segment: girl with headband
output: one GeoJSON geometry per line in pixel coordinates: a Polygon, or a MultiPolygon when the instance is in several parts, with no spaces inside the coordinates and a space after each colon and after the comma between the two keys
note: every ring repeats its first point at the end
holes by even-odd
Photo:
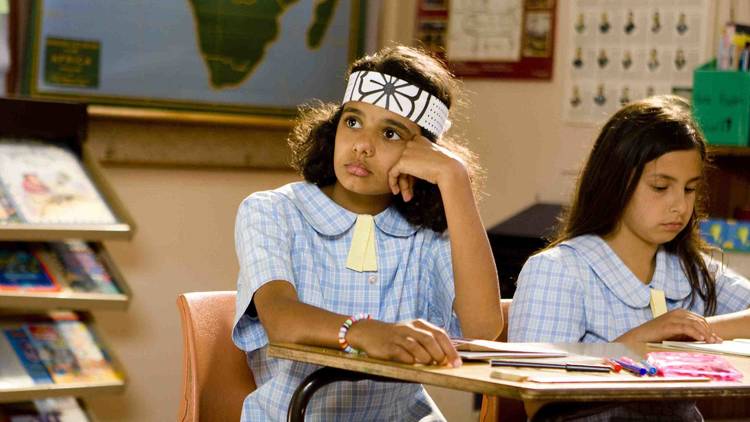
{"type": "MultiPolygon", "coordinates": [[[[304,108],[289,141],[293,154],[293,164],[306,181],[250,195],[239,208],[236,225],[236,246],[240,268],[233,340],[246,354],[258,388],[243,403],[243,421],[284,420],[294,390],[316,366],[267,356],[268,342],[292,343],[327,347],[403,363],[457,367],[462,363],[449,337],[497,338],[503,325],[495,263],[476,205],[472,183],[476,169],[468,152],[443,134],[449,127],[449,110],[459,92],[456,80],[439,61],[417,49],[393,46],[352,64],[342,104],[318,104],[304,108]]],[[[423,421],[444,419],[422,386],[416,383],[335,382],[314,395],[306,410],[312,420],[374,420],[423,421]]]]}

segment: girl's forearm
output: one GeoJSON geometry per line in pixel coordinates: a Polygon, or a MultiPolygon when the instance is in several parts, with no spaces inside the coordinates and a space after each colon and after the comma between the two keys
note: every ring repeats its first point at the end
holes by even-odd
{"type": "Polygon", "coordinates": [[[275,281],[262,286],[255,294],[253,299],[260,319],[271,343],[290,343],[333,348],[339,348],[338,333],[342,323],[346,320],[347,316],[334,313],[299,301],[291,284],[285,281],[275,281]]]}
{"type": "Polygon", "coordinates": [[[750,309],[728,314],[714,316],[706,318],[713,329],[718,336],[725,340],[730,340],[734,338],[750,338],[750,309]]]}
{"type": "Polygon", "coordinates": [[[487,236],[476,205],[468,175],[462,165],[457,170],[445,173],[445,178],[439,184],[445,210],[450,238],[456,297],[454,307],[461,323],[463,335],[468,337],[494,340],[501,332],[503,323],[499,299],[499,283],[495,264],[487,236]]]}

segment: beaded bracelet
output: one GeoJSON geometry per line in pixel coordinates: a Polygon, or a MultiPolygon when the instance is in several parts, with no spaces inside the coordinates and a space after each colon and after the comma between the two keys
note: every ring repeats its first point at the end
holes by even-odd
{"type": "Polygon", "coordinates": [[[360,314],[353,315],[346,319],[340,328],[338,336],[338,340],[340,345],[344,352],[348,353],[357,354],[362,353],[357,349],[353,348],[346,340],[346,335],[350,327],[355,323],[361,320],[371,319],[371,315],[366,313],[358,313],[360,314]]]}

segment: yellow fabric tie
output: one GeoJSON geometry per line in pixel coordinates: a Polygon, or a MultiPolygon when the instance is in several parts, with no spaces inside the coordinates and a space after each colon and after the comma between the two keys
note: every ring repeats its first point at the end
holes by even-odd
{"type": "Polygon", "coordinates": [[[666,302],[665,295],[664,291],[656,289],[650,289],[650,304],[652,312],[653,318],[656,318],[667,312],[666,302]]]}
{"type": "Polygon", "coordinates": [[[374,218],[370,215],[358,215],[354,228],[352,241],[347,259],[346,267],[355,271],[361,272],[368,271],[377,271],[377,266],[374,218]]]}

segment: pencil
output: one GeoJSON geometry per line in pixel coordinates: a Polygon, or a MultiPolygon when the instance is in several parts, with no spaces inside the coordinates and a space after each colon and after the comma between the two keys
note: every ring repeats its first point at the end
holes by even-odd
{"type": "Polygon", "coordinates": [[[490,361],[491,366],[496,367],[500,366],[511,367],[545,368],[558,369],[563,369],[567,371],[588,372],[610,372],[612,368],[606,365],[595,365],[579,364],[557,363],[533,362],[517,361],[495,360],[490,361]]]}

